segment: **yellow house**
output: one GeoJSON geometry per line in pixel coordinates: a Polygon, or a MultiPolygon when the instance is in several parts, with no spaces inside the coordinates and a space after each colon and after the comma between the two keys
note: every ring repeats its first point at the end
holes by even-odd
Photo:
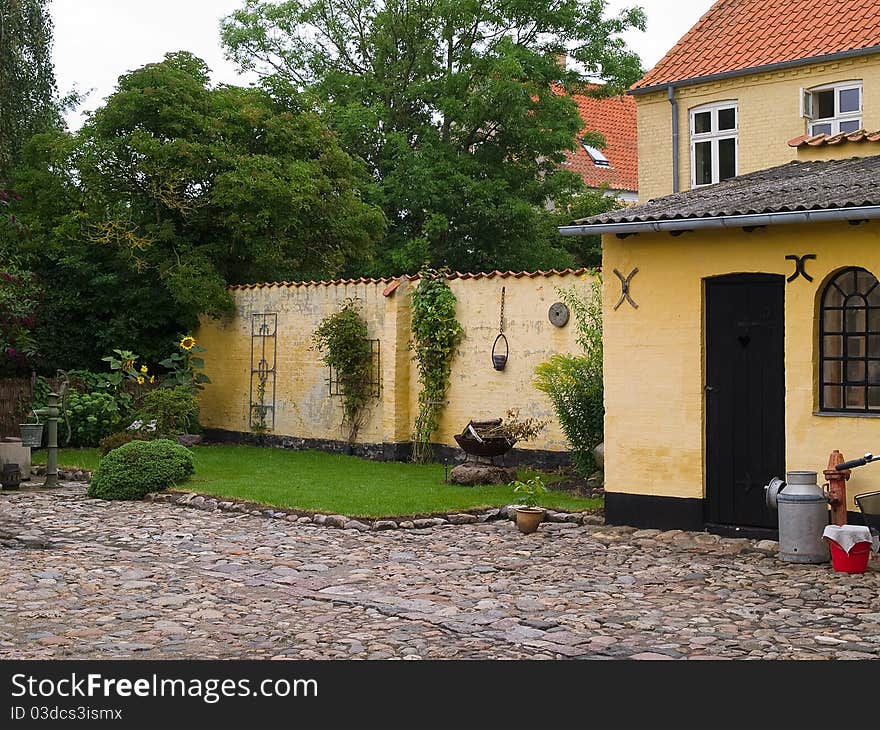
{"type": "MultiPolygon", "coordinates": [[[[641,205],[573,223],[563,235],[603,235],[606,418],[605,425],[606,520],[613,524],[701,529],[756,535],[773,533],[777,517],[764,505],[764,484],[792,469],[823,471],[835,448],[849,458],[880,449],[880,221],[880,134],[864,131],[880,127],[880,29],[876,4],[840,0],[817,11],[786,0],[720,0],[632,91],[638,102],[641,205]]],[[[855,469],[848,485],[850,511],[854,511],[853,494],[880,490],[880,469],[855,469]]]]}

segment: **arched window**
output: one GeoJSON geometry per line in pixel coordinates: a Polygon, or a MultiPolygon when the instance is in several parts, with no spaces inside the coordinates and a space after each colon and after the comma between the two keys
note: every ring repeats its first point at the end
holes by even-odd
{"type": "Polygon", "coordinates": [[[880,413],[880,283],[875,276],[863,268],[851,267],[837,273],[827,284],[822,295],[820,317],[820,410],[824,412],[880,413]]]}

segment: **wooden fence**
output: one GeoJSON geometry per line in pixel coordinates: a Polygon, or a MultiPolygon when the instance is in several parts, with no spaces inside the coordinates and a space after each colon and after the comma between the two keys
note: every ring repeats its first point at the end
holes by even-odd
{"type": "Polygon", "coordinates": [[[11,436],[19,437],[20,433],[19,425],[23,422],[29,412],[33,397],[34,383],[33,378],[0,378],[0,437],[11,436]]]}

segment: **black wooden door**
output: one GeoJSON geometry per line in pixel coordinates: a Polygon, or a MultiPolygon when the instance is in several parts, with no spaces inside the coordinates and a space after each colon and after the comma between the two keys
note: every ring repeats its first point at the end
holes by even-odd
{"type": "Polygon", "coordinates": [[[773,475],[784,478],[784,277],[771,275],[741,274],[706,280],[706,478],[706,521],[714,524],[759,527],[776,527],[776,515],[765,506],[763,487],[773,475]]]}

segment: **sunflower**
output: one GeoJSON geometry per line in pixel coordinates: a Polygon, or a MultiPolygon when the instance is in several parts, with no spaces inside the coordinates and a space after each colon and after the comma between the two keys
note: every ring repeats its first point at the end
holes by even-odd
{"type": "Polygon", "coordinates": [[[191,350],[195,347],[196,343],[195,339],[191,336],[185,336],[179,344],[181,348],[188,351],[191,350]]]}

